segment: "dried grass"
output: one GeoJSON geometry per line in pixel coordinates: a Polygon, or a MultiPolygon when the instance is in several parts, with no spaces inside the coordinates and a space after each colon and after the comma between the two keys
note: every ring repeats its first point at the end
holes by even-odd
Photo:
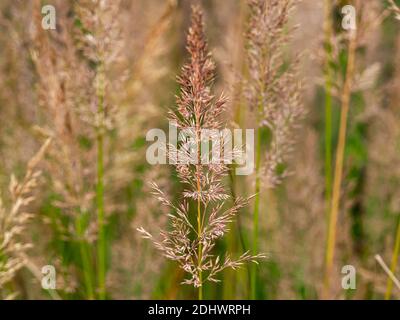
{"type": "Polygon", "coordinates": [[[32,246],[32,243],[24,242],[21,238],[22,233],[25,231],[33,215],[32,213],[26,211],[35,199],[33,192],[37,187],[41,173],[38,166],[50,144],[50,140],[47,140],[38,152],[31,159],[27,165],[27,170],[23,179],[19,182],[13,174],[9,185],[10,201],[11,203],[8,209],[0,197],[0,290],[0,297],[6,299],[12,296],[7,295],[8,290],[6,286],[15,276],[18,271],[26,264],[25,252],[32,246]]]}

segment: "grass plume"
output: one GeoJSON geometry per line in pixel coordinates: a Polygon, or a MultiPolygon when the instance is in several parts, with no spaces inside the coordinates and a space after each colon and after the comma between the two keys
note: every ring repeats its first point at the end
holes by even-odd
{"type": "MultiPolygon", "coordinates": [[[[284,48],[289,41],[292,30],[285,30],[288,26],[289,14],[292,10],[295,2],[290,0],[280,1],[270,0],[266,1],[256,0],[249,0],[250,16],[247,35],[247,51],[246,55],[249,76],[245,83],[247,103],[256,121],[255,182],[255,201],[253,213],[253,231],[252,254],[258,252],[261,187],[261,177],[265,177],[265,183],[269,188],[273,188],[282,182],[283,178],[289,174],[285,164],[292,151],[295,140],[293,136],[300,120],[304,117],[305,111],[301,104],[300,97],[300,84],[296,78],[296,63],[287,66],[284,57],[284,48]],[[262,130],[268,130],[270,138],[266,149],[262,144],[262,130]],[[267,150],[266,155],[263,157],[263,150],[267,150]]],[[[257,275],[255,265],[251,271],[251,298],[256,299],[257,275]]]]}
{"type": "Polygon", "coordinates": [[[200,7],[194,6],[192,10],[192,21],[187,38],[187,47],[190,57],[189,62],[182,67],[182,74],[177,78],[181,88],[181,93],[177,100],[178,109],[170,114],[170,119],[176,121],[178,128],[190,130],[193,140],[192,148],[196,149],[195,156],[195,163],[191,164],[184,160],[189,158],[188,149],[182,146],[177,151],[178,159],[184,159],[176,164],[176,170],[181,182],[185,185],[182,202],[177,205],[173,204],[158,187],[154,184],[154,193],[162,204],[166,205],[173,212],[169,215],[171,226],[171,231],[161,231],[161,240],[156,239],[141,227],[137,229],[144,237],[152,240],[157,248],[168,258],[178,262],[181,268],[188,274],[188,278],[182,282],[198,288],[198,299],[203,299],[203,286],[206,281],[219,282],[216,275],[226,268],[236,269],[246,262],[250,261],[255,262],[264,255],[244,253],[235,261],[227,254],[223,260],[220,256],[215,257],[212,253],[216,240],[222,237],[228,230],[228,224],[232,221],[238,210],[247,204],[247,199],[236,198],[233,206],[229,208],[224,208],[225,201],[230,197],[225,191],[222,180],[227,173],[228,167],[223,163],[204,165],[202,161],[200,147],[204,142],[201,132],[202,128],[213,129],[220,129],[222,124],[219,119],[224,110],[225,98],[221,96],[215,100],[210,91],[215,74],[215,66],[208,51],[204,34],[203,15],[200,7]],[[190,210],[194,206],[196,214],[194,226],[191,222],[190,210]]]}
{"type": "Polygon", "coordinates": [[[50,144],[50,139],[48,139],[39,150],[31,159],[28,163],[26,172],[24,177],[20,182],[12,174],[9,189],[11,204],[9,208],[5,208],[2,198],[0,198],[0,292],[0,297],[6,299],[12,297],[13,292],[6,294],[10,290],[5,287],[14,277],[17,272],[28,262],[25,257],[25,253],[33,244],[25,242],[21,239],[22,233],[26,230],[27,226],[33,215],[33,214],[26,211],[29,205],[34,201],[35,197],[32,193],[37,187],[41,172],[38,168],[38,166],[50,144]]]}

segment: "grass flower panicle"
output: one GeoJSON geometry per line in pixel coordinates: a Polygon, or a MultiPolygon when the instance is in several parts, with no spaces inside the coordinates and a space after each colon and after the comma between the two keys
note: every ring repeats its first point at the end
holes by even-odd
{"type": "Polygon", "coordinates": [[[227,173],[228,167],[224,162],[203,165],[200,150],[201,144],[207,142],[202,139],[201,129],[219,129],[223,126],[220,118],[223,113],[226,99],[222,94],[218,99],[211,93],[211,89],[215,74],[215,66],[208,51],[204,33],[203,15],[199,7],[195,6],[192,9],[192,22],[187,38],[187,49],[190,55],[189,62],[182,67],[182,74],[177,78],[181,88],[181,93],[177,100],[177,111],[170,111],[170,120],[175,121],[179,129],[187,129],[192,128],[193,147],[195,151],[195,164],[178,162],[176,166],[177,174],[181,181],[186,186],[182,195],[182,202],[178,205],[173,204],[158,187],[154,184],[154,193],[161,203],[169,207],[173,213],[169,214],[171,229],[167,231],[161,231],[161,240],[157,240],[142,228],[137,229],[144,237],[152,240],[157,248],[168,258],[178,262],[180,266],[189,276],[182,282],[199,288],[199,299],[202,299],[202,287],[205,281],[218,282],[216,275],[226,268],[236,269],[246,262],[250,261],[255,262],[264,256],[259,254],[251,255],[247,251],[235,260],[228,255],[223,258],[215,257],[212,251],[217,240],[224,236],[228,230],[228,226],[240,209],[248,203],[248,199],[237,198],[232,206],[227,208],[226,203],[229,197],[224,191],[223,180],[227,173]],[[191,211],[194,207],[196,212],[196,223],[192,223],[191,211]]]}

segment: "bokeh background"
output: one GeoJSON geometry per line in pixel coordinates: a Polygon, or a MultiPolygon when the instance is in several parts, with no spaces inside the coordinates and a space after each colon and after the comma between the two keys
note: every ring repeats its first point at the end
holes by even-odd
{"type": "MultiPolygon", "coordinates": [[[[183,187],[171,165],[150,166],[146,161],[146,132],[153,128],[168,129],[167,111],[176,106],[175,95],[179,93],[176,77],[187,58],[185,40],[190,21],[191,4],[200,2],[204,11],[209,48],[217,65],[215,92],[225,91],[229,101],[225,116],[229,127],[255,128],[255,120],[243,97],[242,79],[246,79],[246,33],[250,13],[246,0],[176,0],[135,0],[107,1],[104,10],[90,11],[91,1],[1,0],[0,5],[0,188],[3,208],[0,212],[0,276],[0,298],[33,299],[82,299],[97,298],[95,274],[97,269],[96,248],[99,237],[96,194],[98,120],[93,109],[99,95],[96,91],[98,81],[104,81],[107,110],[111,115],[104,137],[104,192],[106,271],[106,299],[196,299],[194,288],[181,284],[185,273],[175,263],[167,260],[147,241],[142,239],[136,229],[141,226],[155,234],[167,225],[168,213],[150,193],[149,183],[154,180],[173,202],[179,202],[183,187]],[[15,222],[18,228],[11,229],[8,218],[17,198],[9,187],[13,180],[23,181],[29,161],[48,137],[53,139],[38,167],[42,173],[34,189],[29,191],[30,200],[19,211],[32,213],[29,219],[15,222]],[[41,286],[41,267],[53,264],[57,273],[57,290],[43,290],[41,286]],[[56,8],[57,30],[43,30],[41,7],[50,3],[56,8]],[[106,54],[103,77],[99,78],[96,70],[97,48],[106,54]],[[105,24],[96,35],[89,28],[100,22],[105,24]],[[15,238],[10,246],[6,240],[9,235],[15,238]]],[[[342,28],[341,8],[352,1],[302,0],[291,10],[287,29],[291,40],[282,47],[282,60],[289,64],[299,55],[298,77],[303,83],[300,98],[308,115],[293,133],[293,150],[285,165],[290,173],[277,187],[262,184],[260,201],[259,250],[269,256],[258,265],[257,299],[322,299],[329,205],[326,196],[326,67],[328,59],[331,81],[332,112],[331,161],[333,165],[340,123],[341,97],[345,81],[348,56],[347,31],[342,28]],[[331,34],[327,37],[326,21],[331,22],[331,34]]],[[[355,67],[348,120],[342,184],[330,297],[336,299],[383,299],[387,290],[387,275],[375,258],[378,253],[390,268],[396,265],[396,234],[400,245],[399,227],[400,197],[400,24],[387,1],[370,0],[358,2],[357,13],[359,37],[355,54],[355,67]],[[357,272],[356,289],[344,290],[341,285],[344,265],[353,265],[357,272]]],[[[226,270],[219,277],[222,282],[205,284],[204,295],[206,299],[249,299],[249,268],[245,266],[236,271],[226,270]]],[[[227,250],[237,255],[251,248],[253,200],[242,210],[224,240],[218,242],[215,251],[223,256],[227,250]]],[[[254,175],[226,179],[227,188],[242,196],[254,195],[254,175]]],[[[394,285],[391,298],[400,298],[400,291],[394,285]]]]}

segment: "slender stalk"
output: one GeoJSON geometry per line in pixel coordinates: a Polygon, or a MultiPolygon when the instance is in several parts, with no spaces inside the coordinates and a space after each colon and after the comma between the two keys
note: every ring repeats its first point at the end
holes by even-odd
{"type": "MultiPolygon", "coordinates": [[[[255,174],[256,174],[255,183],[255,202],[253,214],[253,236],[252,253],[255,254],[258,252],[258,236],[259,222],[260,200],[260,176],[261,154],[261,130],[259,125],[257,131],[256,161],[255,174]]],[[[256,299],[257,287],[257,267],[254,263],[251,267],[251,299],[256,299]]]]}
{"type": "MultiPolygon", "coordinates": [[[[242,252],[248,252],[248,245],[245,238],[244,233],[243,222],[241,218],[241,215],[247,216],[248,211],[242,208],[241,213],[237,215],[237,228],[232,228],[230,236],[230,245],[232,251],[238,251],[237,242],[240,247],[242,252]]],[[[224,288],[223,299],[226,300],[232,299],[237,289],[237,286],[240,280],[239,272],[235,273],[231,269],[229,275],[228,279],[224,281],[224,288]]],[[[235,189],[236,185],[235,168],[231,168],[233,169],[229,170],[230,187],[231,195],[234,202],[237,198],[235,189]]],[[[245,269],[245,287],[247,292],[243,293],[248,297],[250,292],[251,266],[246,265],[245,269]]]]}
{"type": "MultiPolygon", "coordinates": [[[[390,266],[390,270],[392,274],[396,274],[395,273],[397,269],[397,265],[399,257],[400,247],[400,217],[399,217],[397,225],[396,238],[394,247],[392,255],[391,265],[390,266]]],[[[387,281],[387,286],[385,295],[385,299],[388,300],[391,298],[392,291],[393,287],[393,280],[389,277],[387,281]]]]}
{"type": "MultiPolygon", "coordinates": [[[[246,241],[243,234],[243,227],[240,215],[238,215],[237,218],[238,227],[237,229],[241,247],[242,251],[247,251],[247,248],[246,241]]],[[[235,190],[236,181],[234,173],[234,169],[232,169],[231,171],[230,169],[229,175],[231,187],[231,191],[232,199],[234,200],[238,199],[237,198],[235,190]]]]}
{"type": "MultiPolygon", "coordinates": [[[[235,30],[236,34],[241,35],[236,43],[234,53],[236,69],[240,70],[241,73],[244,78],[246,77],[246,65],[244,57],[244,42],[243,31],[246,15],[246,1],[242,0],[239,0],[239,11],[237,23],[235,30]]],[[[240,128],[244,128],[245,113],[246,109],[243,105],[243,88],[241,84],[235,88],[234,97],[238,97],[234,101],[233,107],[234,117],[233,116],[234,121],[240,128]]],[[[232,252],[237,250],[238,237],[242,251],[247,251],[244,236],[243,224],[241,216],[247,216],[245,212],[237,215],[237,228],[232,228],[230,236],[230,245],[232,252]]],[[[223,282],[224,288],[224,294],[223,292],[224,299],[229,299],[234,296],[234,295],[237,290],[237,285],[239,282],[240,273],[229,269],[227,280],[223,282]]],[[[236,200],[237,181],[235,173],[235,167],[232,167],[229,171],[230,184],[231,194],[234,201],[236,200]]],[[[250,266],[246,264],[246,269],[247,279],[245,279],[246,290],[249,292],[250,280],[250,266]]]]}
{"type": "Polygon", "coordinates": [[[332,46],[331,42],[332,30],[331,10],[332,6],[331,0],[325,0],[324,34],[325,60],[324,74],[325,78],[325,188],[326,208],[328,209],[331,203],[332,181],[332,96],[331,92],[332,86],[332,70],[331,66],[332,60],[332,46]]]}
{"type": "Polygon", "coordinates": [[[105,299],[106,295],[105,281],[106,273],[106,241],[105,237],[104,204],[104,128],[103,119],[105,115],[104,104],[104,75],[103,64],[100,63],[98,71],[99,82],[97,91],[99,112],[102,122],[98,131],[97,138],[97,179],[96,194],[97,212],[98,226],[99,230],[97,251],[98,257],[98,293],[100,299],[105,299]]]}
{"type": "MultiPolygon", "coordinates": [[[[197,211],[197,215],[198,231],[199,236],[201,233],[201,209],[200,198],[198,200],[197,211]]],[[[199,279],[201,284],[199,288],[198,297],[199,300],[203,300],[203,293],[202,276],[202,272],[200,269],[199,274],[199,279]]],[[[198,251],[199,263],[198,261],[199,267],[201,263],[202,247],[201,242],[199,241],[198,251]]]]}
{"type": "Polygon", "coordinates": [[[344,153],[345,149],[347,125],[351,94],[351,89],[355,65],[356,43],[357,38],[356,31],[353,30],[350,36],[348,52],[348,60],[346,72],[346,76],[341,98],[342,104],[338,143],[336,153],[336,159],[334,177],[334,181],[332,193],[332,203],[329,218],[327,242],[326,248],[325,265],[324,285],[323,296],[328,297],[330,290],[330,281],[333,265],[336,240],[336,234],[341,188],[343,172],[344,153]]]}
{"type": "Polygon", "coordinates": [[[98,252],[98,277],[99,295],[100,299],[105,299],[105,240],[104,217],[104,190],[103,177],[104,173],[103,152],[103,146],[104,140],[102,135],[99,135],[97,141],[97,148],[98,153],[97,162],[97,180],[96,196],[97,202],[98,224],[99,229],[98,252]]]}
{"type": "Polygon", "coordinates": [[[94,300],[94,293],[91,273],[90,256],[90,254],[87,246],[84,239],[83,238],[83,232],[84,234],[82,223],[82,218],[80,214],[76,219],[76,228],[79,238],[79,240],[80,256],[81,254],[83,272],[87,298],[90,300],[94,300]]]}
{"type": "Polygon", "coordinates": [[[199,278],[200,284],[198,294],[198,300],[203,300],[203,283],[201,266],[202,256],[202,244],[200,239],[202,232],[202,226],[201,203],[201,197],[200,199],[201,191],[200,171],[201,169],[201,153],[200,120],[197,116],[196,118],[197,126],[196,132],[197,140],[197,159],[196,170],[197,190],[198,194],[197,199],[197,225],[198,247],[198,256],[199,278]]]}
{"type": "Polygon", "coordinates": [[[378,253],[376,256],[375,254],[375,258],[385,272],[388,276],[393,282],[400,291],[400,282],[396,277],[385,263],[382,258],[378,253]]]}

